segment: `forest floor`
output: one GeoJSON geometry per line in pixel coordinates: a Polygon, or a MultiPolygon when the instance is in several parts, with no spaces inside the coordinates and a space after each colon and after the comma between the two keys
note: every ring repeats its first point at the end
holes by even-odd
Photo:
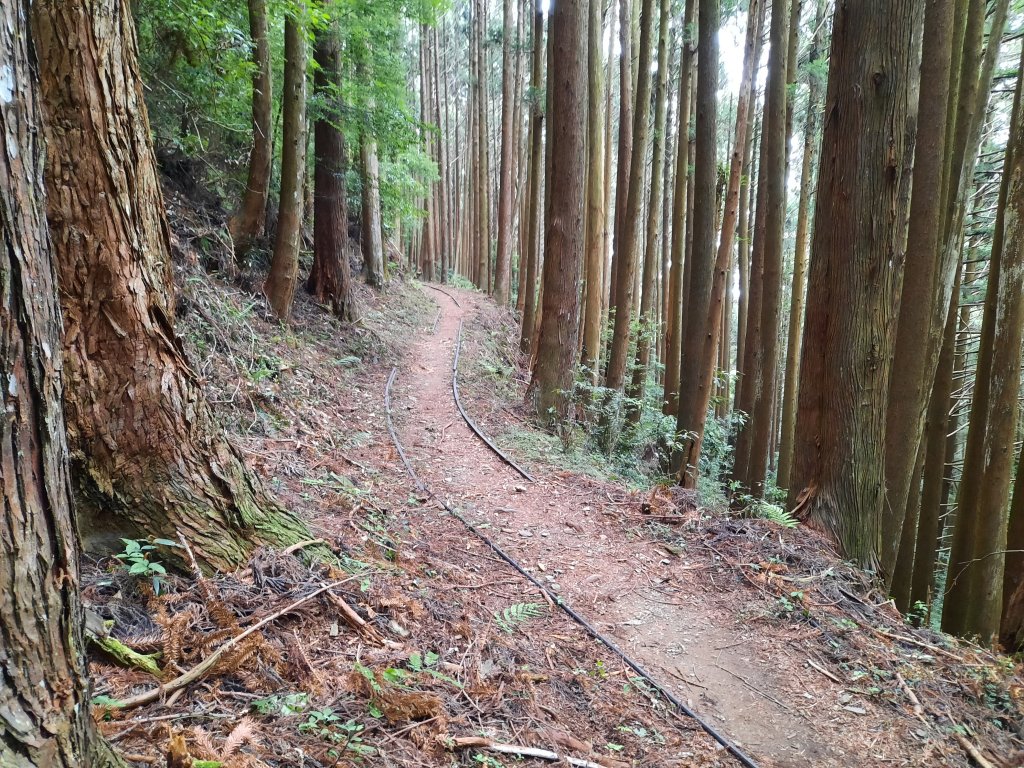
{"type": "Polygon", "coordinates": [[[383,298],[361,290],[362,320],[343,327],[302,295],[289,329],[272,322],[260,300],[193,267],[181,269],[179,324],[196,367],[233,441],[282,502],[303,515],[339,557],[337,566],[306,565],[296,553],[261,550],[239,572],[206,577],[167,576],[158,595],[108,558],[87,567],[85,601],[114,624],[113,635],[142,651],[159,650],[163,684],[208,657],[225,640],[301,600],[301,605],[260,628],[198,683],[138,708],[123,709],[123,700],[161,684],[151,674],[94,656],[95,712],[104,733],[139,766],[193,758],[234,766],[487,766],[552,764],[500,750],[538,748],[594,766],[730,766],[738,761],[558,607],[564,601],[761,766],[1024,764],[1022,671],[1009,660],[907,624],[861,573],[844,564],[815,533],[701,508],[692,497],[663,487],[640,489],[600,476],[600,466],[564,452],[556,439],[530,427],[523,404],[525,381],[514,352],[511,319],[479,293],[394,281],[383,298]],[[480,426],[530,472],[531,483],[497,458],[465,425],[452,398],[452,363],[461,323],[465,327],[459,380],[463,405],[480,426]],[[442,499],[548,587],[543,593],[437,502],[442,499]],[[384,390],[395,367],[392,406],[397,437],[431,496],[412,482],[389,432],[384,390]]]}

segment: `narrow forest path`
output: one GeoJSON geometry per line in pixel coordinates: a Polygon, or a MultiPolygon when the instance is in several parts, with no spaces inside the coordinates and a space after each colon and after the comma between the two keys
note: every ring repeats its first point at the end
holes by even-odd
{"type": "MultiPolygon", "coordinates": [[[[691,563],[685,556],[675,557],[619,522],[620,511],[599,485],[586,478],[539,466],[527,467],[537,482],[527,482],[485,447],[459,415],[452,394],[452,363],[461,320],[469,327],[487,299],[481,295],[445,287],[460,303],[437,291],[427,290],[441,308],[438,325],[413,343],[404,368],[400,369],[392,396],[401,438],[416,471],[428,486],[479,525],[495,541],[647,669],[663,684],[764,765],[853,765],[870,756],[860,753],[865,742],[887,741],[884,710],[852,714],[838,704],[834,691],[822,691],[820,677],[808,687],[807,655],[801,653],[799,627],[780,645],[778,631],[766,638],[755,619],[745,620],[735,604],[719,605],[716,581],[730,578],[726,563],[716,567],[714,557],[691,563]],[[839,734],[858,729],[860,735],[848,741],[839,734]]],[[[422,521],[425,529],[461,525],[446,514],[422,521]]],[[[523,595],[538,591],[524,579],[523,595]]]]}

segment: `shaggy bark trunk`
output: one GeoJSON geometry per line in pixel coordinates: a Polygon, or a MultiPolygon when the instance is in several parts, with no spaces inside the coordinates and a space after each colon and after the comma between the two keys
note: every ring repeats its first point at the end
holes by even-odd
{"type": "Polygon", "coordinates": [[[272,134],[272,102],[273,98],[271,58],[265,0],[248,0],[248,16],[253,47],[252,108],[253,135],[246,188],[238,210],[230,220],[228,226],[233,242],[236,258],[241,259],[246,256],[254,241],[262,235],[264,229],[273,155],[272,134]]]}
{"type": "Polygon", "coordinates": [[[89,710],[88,674],[83,633],[84,617],[79,597],[79,560],[61,400],[61,327],[56,275],[47,232],[43,172],[42,122],[27,1],[1,0],[0,5],[0,59],[6,72],[5,92],[0,98],[0,257],[0,379],[3,383],[4,414],[0,427],[0,614],[0,765],[16,768],[103,768],[121,766],[98,737],[89,710]]]}
{"type": "Polygon", "coordinates": [[[613,231],[612,274],[609,290],[609,306],[611,311],[618,306],[620,285],[618,276],[620,271],[619,262],[626,248],[623,238],[624,216],[627,204],[633,133],[633,86],[632,67],[633,45],[631,0],[617,0],[619,13],[619,102],[618,143],[616,159],[615,210],[613,231]]]}
{"type": "Polygon", "coordinates": [[[47,146],[48,214],[59,276],[64,323],[64,399],[82,534],[87,549],[121,548],[119,537],[187,537],[204,566],[230,568],[244,561],[250,548],[263,540],[283,544],[309,537],[302,522],[279,508],[222,435],[174,332],[168,233],[139,76],[134,29],[125,0],[54,0],[34,3],[34,28],[39,53],[47,146]]]}
{"type": "Polygon", "coordinates": [[[921,8],[914,0],[868,0],[836,6],[822,148],[823,163],[819,173],[799,393],[791,504],[798,516],[833,537],[843,555],[866,569],[878,569],[881,542],[880,521],[884,490],[884,418],[894,333],[896,272],[906,240],[918,69],[916,35],[921,8]],[[871,62],[888,61],[884,71],[871,62]]]}
{"type": "Polygon", "coordinates": [[[340,48],[337,30],[330,28],[318,31],[314,55],[318,66],[315,76],[315,90],[322,103],[322,111],[314,126],[314,208],[313,261],[307,284],[308,291],[319,301],[330,306],[333,313],[343,320],[350,321],[356,319],[348,254],[347,196],[345,178],[345,142],[340,126],[342,115],[340,100],[340,48]]]}
{"type": "Polygon", "coordinates": [[[271,264],[264,287],[269,302],[276,316],[284,322],[289,318],[298,276],[298,263],[303,215],[303,190],[306,172],[306,50],[304,10],[300,5],[287,15],[285,22],[285,58],[281,182],[281,190],[276,233],[271,264]]]}
{"type": "Polygon", "coordinates": [[[553,6],[551,17],[552,57],[551,99],[560,106],[550,117],[551,169],[549,174],[550,200],[546,224],[541,326],[531,386],[536,400],[536,410],[542,422],[552,426],[567,419],[575,365],[579,326],[578,315],[580,271],[583,257],[584,229],[585,120],[587,107],[587,12],[585,0],[561,0],[553,6]]]}

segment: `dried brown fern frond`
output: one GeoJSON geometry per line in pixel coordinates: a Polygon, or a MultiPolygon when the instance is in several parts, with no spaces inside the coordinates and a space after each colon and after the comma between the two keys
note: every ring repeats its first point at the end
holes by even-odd
{"type": "Polygon", "coordinates": [[[226,738],[221,754],[221,761],[227,761],[234,756],[247,744],[259,744],[259,738],[255,723],[250,717],[243,717],[226,738]]]}
{"type": "Polygon", "coordinates": [[[211,735],[199,726],[193,726],[188,732],[189,740],[191,743],[190,750],[191,756],[204,760],[216,760],[218,757],[218,752],[213,742],[211,735]]]}

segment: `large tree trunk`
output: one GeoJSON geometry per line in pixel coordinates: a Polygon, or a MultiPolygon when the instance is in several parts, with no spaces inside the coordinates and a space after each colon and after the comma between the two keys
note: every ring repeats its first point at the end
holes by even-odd
{"type": "Polygon", "coordinates": [[[277,227],[271,264],[264,287],[269,302],[276,316],[284,322],[289,318],[298,276],[298,262],[303,216],[303,190],[306,173],[306,48],[304,10],[300,4],[287,15],[285,22],[285,57],[281,184],[277,227]]]}
{"type": "Polygon", "coordinates": [[[552,101],[560,107],[550,116],[551,168],[549,175],[550,199],[546,224],[541,324],[531,386],[534,393],[537,413],[542,422],[553,426],[567,419],[575,367],[579,325],[578,315],[580,274],[584,244],[584,220],[585,130],[587,103],[587,17],[586,0],[561,0],[553,6],[551,17],[552,60],[550,84],[552,101]]]}
{"type": "Polygon", "coordinates": [[[84,617],[79,598],[79,562],[61,398],[61,324],[55,272],[45,218],[42,122],[30,30],[28,1],[2,0],[0,7],[0,58],[6,70],[6,91],[0,99],[0,293],[0,379],[3,383],[4,414],[0,426],[0,639],[0,765],[13,768],[101,768],[119,765],[97,736],[89,710],[88,673],[84,650],[84,617]]]}
{"type": "Polygon", "coordinates": [[[204,566],[230,567],[242,562],[257,541],[291,542],[307,537],[304,525],[276,505],[221,433],[174,332],[168,232],[138,71],[134,28],[126,0],[51,0],[34,4],[34,26],[39,52],[47,144],[48,215],[58,268],[65,327],[64,398],[82,534],[87,547],[120,546],[118,537],[188,537],[204,566]]]}
{"type": "Polygon", "coordinates": [[[318,68],[315,75],[315,90],[322,103],[321,112],[314,126],[314,212],[313,261],[307,284],[308,290],[317,300],[330,306],[333,313],[344,320],[355,320],[355,310],[348,253],[347,195],[345,177],[345,146],[343,134],[339,127],[342,117],[340,106],[340,48],[337,29],[330,27],[318,31],[314,55],[318,68]]]}
{"type": "Polygon", "coordinates": [[[918,73],[916,35],[922,7],[913,0],[868,0],[838,4],[835,15],[822,147],[823,163],[819,174],[800,380],[791,502],[801,517],[833,537],[843,555],[869,570],[878,568],[881,544],[880,521],[884,492],[884,419],[894,332],[896,274],[906,240],[918,73]],[[884,71],[873,63],[887,61],[884,71]]]}
{"type": "Polygon", "coordinates": [[[229,222],[229,231],[233,241],[236,258],[240,259],[245,256],[255,240],[260,237],[264,229],[273,157],[272,130],[272,102],[273,98],[270,51],[265,0],[248,0],[248,15],[253,48],[252,103],[253,135],[246,188],[238,209],[229,222]]]}
{"type": "Polygon", "coordinates": [[[676,154],[672,215],[670,265],[667,295],[667,320],[665,332],[665,375],[663,401],[663,413],[674,416],[678,410],[678,391],[682,335],[683,310],[682,303],[684,275],[684,259],[686,250],[687,212],[687,187],[690,176],[689,143],[691,77],[694,54],[692,35],[696,0],[686,0],[683,23],[677,117],[679,127],[676,154]]]}
{"type": "MultiPolygon", "coordinates": [[[[686,287],[681,339],[682,347],[676,433],[685,437],[694,422],[698,390],[696,365],[701,356],[705,331],[704,326],[709,316],[715,255],[715,235],[717,166],[717,96],[719,77],[718,34],[720,9],[718,0],[699,1],[698,28],[696,115],[696,153],[694,169],[691,257],[688,261],[689,283],[686,287]]],[[[687,484],[696,478],[698,443],[693,440],[683,440],[673,454],[672,467],[679,475],[680,482],[687,484]]]]}

